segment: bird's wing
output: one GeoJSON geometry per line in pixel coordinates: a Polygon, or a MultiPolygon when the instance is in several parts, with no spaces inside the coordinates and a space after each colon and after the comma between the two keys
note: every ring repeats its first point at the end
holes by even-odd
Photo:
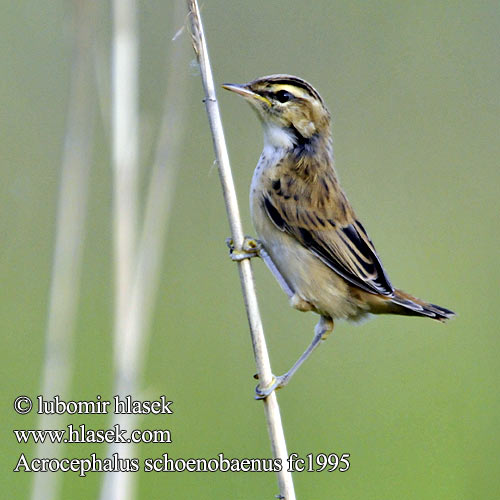
{"type": "Polygon", "coordinates": [[[310,184],[305,184],[292,176],[283,175],[278,179],[273,181],[270,189],[263,193],[262,204],[267,214],[278,229],[291,235],[312,252],[329,267],[349,282],[370,293],[392,296],[394,289],[384,270],[374,247],[364,228],[357,219],[345,196],[331,176],[323,177],[310,184]]]}

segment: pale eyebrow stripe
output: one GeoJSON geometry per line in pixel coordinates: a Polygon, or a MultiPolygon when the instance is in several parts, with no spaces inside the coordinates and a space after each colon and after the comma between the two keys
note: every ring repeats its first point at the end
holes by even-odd
{"type": "Polygon", "coordinates": [[[284,90],[292,94],[293,96],[301,98],[305,98],[310,97],[310,94],[303,89],[294,85],[286,84],[274,83],[272,91],[277,92],[281,90],[284,90]]]}
{"type": "Polygon", "coordinates": [[[315,89],[309,84],[302,80],[291,77],[280,77],[276,76],[278,77],[272,78],[273,77],[268,78],[267,77],[268,81],[273,83],[276,85],[290,85],[295,88],[298,88],[302,89],[309,94],[313,96],[323,103],[323,101],[321,97],[315,89]]]}

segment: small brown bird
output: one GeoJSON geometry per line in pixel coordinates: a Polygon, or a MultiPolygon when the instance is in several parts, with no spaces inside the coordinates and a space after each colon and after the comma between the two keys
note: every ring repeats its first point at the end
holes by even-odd
{"type": "MultiPolygon", "coordinates": [[[[260,243],[247,242],[246,249],[258,254],[263,258],[289,297],[292,307],[302,311],[313,311],[320,315],[312,343],[289,371],[276,379],[270,387],[257,387],[257,397],[262,398],[288,383],[293,374],[317,346],[333,329],[333,319],[358,320],[370,314],[394,314],[427,317],[442,321],[455,316],[452,311],[421,300],[393,287],[384,269],[373,244],[342,190],[334,167],[330,115],[321,97],[311,85],[298,77],[280,74],[263,77],[242,85],[224,83],[223,87],[244,97],[256,111],[264,128],[264,148],[254,173],[250,194],[251,215],[260,243]]],[[[232,256],[236,260],[249,257],[248,252],[232,256]]]]}

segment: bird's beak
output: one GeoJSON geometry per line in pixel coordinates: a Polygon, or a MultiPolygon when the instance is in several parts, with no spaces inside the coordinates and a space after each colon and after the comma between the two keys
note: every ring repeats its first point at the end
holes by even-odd
{"type": "Polygon", "coordinates": [[[271,104],[269,100],[263,96],[250,90],[245,84],[231,84],[222,84],[222,87],[227,90],[234,92],[242,96],[246,99],[252,101],[256,100],[261,101],[270,106],[271,104]]]}

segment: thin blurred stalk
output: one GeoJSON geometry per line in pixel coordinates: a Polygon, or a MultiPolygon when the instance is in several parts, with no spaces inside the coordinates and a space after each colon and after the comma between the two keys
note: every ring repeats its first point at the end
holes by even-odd
{"type": "Polygon", "coordinates": [[[126,322],[125,321],[133,278],[137,237],[138,205],[138,152],[139,142],[138,137],[139,125],[138,102],[138,51],[137,8],[135,0],[113,0],[112,77],[112,158],[114,175],[113,211],[115,278],[115,356],[119,375],[124,368],[124,350],[122,345],[126,322]]]}
{"type": "MultiPolygon", "coordinates": [[[[112,91],[111,110],[113,182],[113,232],[115,275],[114,346],[114,362],[115,372],[114,393],[122,398],[127,395],[135,395],[137,391],[136,368],[130,364],[131,351],[130,339],[127,329],[127,322],[134,275],[137,242],[138,204],[138,150],[139,146],[138,81],[139,68],[138,63],[138,29],[136,0],[113,0],[112,15],[113,19],[111,78],[112,91]]],[[[129,500],[135,497],[135,478],[133,474],[116,472],[106,474],[101,494],[104,499],[129,500]]],[[[130,456],[128,447],[116,445],[110,446],[110,454],[118,450],[122,459],[130,456]]],[[[122,428],[127,428],[127,415],[114,415],[113,424],[117,424],[122,428]]]]}
{"type": "MultiPolygon", "coordinates": [[[[164,108],[156,152],[146,197],[146,204],[141,234],[137,249],[130,293],[124,313],[117,362],[117,378],[115,386],[115,394],[123,395],[136,395],[140,389],[140,377],[144,364],[145,354],[149,341],[150,325],[161,274],[162,257],[178,170],[181,139],[185,129],[185,104],[187,100],[188,88],[186,57],[186,45],[179,40],[169,50],[170,59],[167,64],[168,77],[164,108]]],[[[123,500],[133,498],[135,487],[135,474],[114,472],[106,474],[101,495],[102,500],[123,500]]],[[[109,454],[118,453],[120,457],[137,457],[137,444],[116,444],[110,447],[109,454]]],[[[121,428],[131,430],[137,427],[137,415],[124,415],[116,415],[113,424],[119,424],[121,428]]],[[[183,2],[179,1],[174,4],[173,24],[176,28],[184,23],[185,12],[183,2]]]]}
{"type": "MultiPolygon", "coordinates": [[[[214,149],[233,241],[236,249],[241,249],[244,237],[234,184],[221,121],[202,23],[198,6],[197,0],[186,0],[190,17],[193,47],[200,66],[202,81],[205,93],[205,104],[213,139],[214,149]]],[[[271,367],[258,305],[250,261],[246,259],[238,263],[240,278],[247,314],[256,364],[260,382],[265,386],[271,383],[272,379],[271,367]]],[[[272,451],[274,458],[280,459],[283,467],[281,471],[277,472],[280,498],[288,500],[292,500],[296,498],[291,474],[287,469],[288,454],[276,395],[275,392],[263,400],[272,451]]]]}
{"type": "MultiPolygon", "coordinates": [[[[73,399],[67,396],[73,373],[74,334],[79,293],[86,219],[94,117],[96,104],[93,83],[93,45],[95,37],[96,6],[94,1],[73,0],[73,51],[68,112],[63,154],[56,227],[56,236],[49,304],[41,394],[48,400],[59,394],[64,399],[73,399]]],[[[59,497],[61,474],[35,473],[31,499],[36,500],[53,500],[59,497]]],[[[34,457],[55,457],[61,455],[61,446],[47,441],[37,445],[34,457]]],[[[39,429],[63,428],[65,416],[61,415],[42,415],[38,424],[39,429]]]]}
{"type": "MultiPolygon", "coordinates": [[[[160,279],[162,258],[176,182],[180,164],[180,148],[186,128],[185,115],[190,82],[187,71],[187,44],[180,38],[169,50],[170,59],[167,63],[167,87],[159,136],[147,194],[144,218],[137,256],[137,265],[135,274],[130,315],[127,325],[132,338],[140,338],[132,332],[141,331],[146,335],[150,332],[150,324],[160,279]]],[[[180,0],[175,2],[173,17],[173,27],[183,26],[185,13],[183,2],[180,0]]],[[[137,352],[139,366],[143,367],[144,350],[148,343],[144,340],[140,346],[137,342],[132,349],[133,353],[137,352]]]]}

